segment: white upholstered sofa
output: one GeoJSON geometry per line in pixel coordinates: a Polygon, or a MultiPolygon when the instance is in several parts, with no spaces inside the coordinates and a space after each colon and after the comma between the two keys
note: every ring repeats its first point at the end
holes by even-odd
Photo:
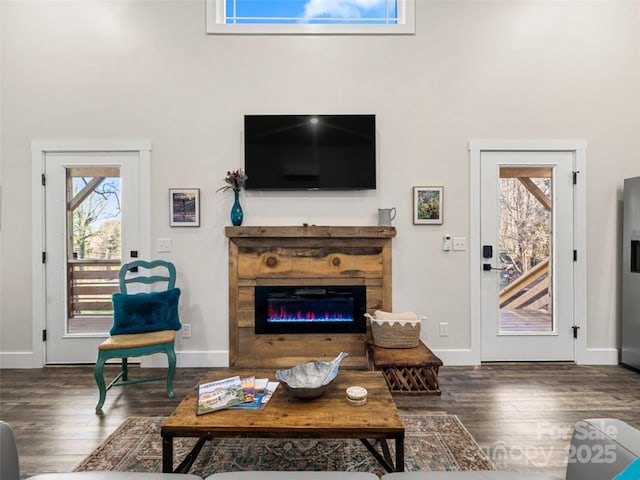
{"type": "MultiPolygon", "coordinates": [[[[613,419],[590,419],[578,422],[575,427],[569,452],[569,460],[566,473],[566,480],[611,480],[640,457],[640,431],[619,420],[613,419]]],[[[384,475],[381,480],[558,480],[553,477],[541,474],[487,471],[441,472],[420,471],[391,473],[384,475]]],[[[241,472],[218,473],[210,476],[205,480],[375,480],[379,478],[371,473],[353,472],[271,472],[245,471],[241,472]]],[[[111,472],[90,472],[59,473],[36,475],[29,480],[203,480],[198,476],[186,474],[111,472]]],[[[19,480],[20,476],[18,454],[13,433],[9,425],[0,421],[0,480],[19,480]]],[[[640,479],[639,475],[634,480],[640,479]]]]}

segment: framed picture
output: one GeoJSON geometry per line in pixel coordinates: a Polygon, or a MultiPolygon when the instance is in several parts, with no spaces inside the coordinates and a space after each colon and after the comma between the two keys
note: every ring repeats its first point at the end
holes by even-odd
{"type": "Polygon", "coordinates": [[[197,188],[170,188],[169,193],[170,217],[170,226],[175,227],[200,227],[200,190],[197,188]]]}
{"type": "Polygon", "coordinates": [[[413,224],[443,224],[443,201],[444,187],[438,186],[413,186],[413,193],[414,215],[413,224]]]}

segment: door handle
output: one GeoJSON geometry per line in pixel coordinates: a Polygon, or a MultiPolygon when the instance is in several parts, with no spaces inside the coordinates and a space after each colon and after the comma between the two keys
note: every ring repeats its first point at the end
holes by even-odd
{"type": "Polygon", "coordinates": [[[497,268],[488,263],[484,263],[483,266],[482,270],[485,271],[497,270],[500,271],[505,269],[503,268],[497,268]]]}

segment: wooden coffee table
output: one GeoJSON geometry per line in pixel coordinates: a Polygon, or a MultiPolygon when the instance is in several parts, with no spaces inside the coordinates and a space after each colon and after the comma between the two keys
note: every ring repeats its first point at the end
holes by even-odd
{"type": "MultiPolygon", "coordinates": [[[[404,470],[404,426],[381,372],[342,369],[326,393],[319,398],[311,400],[300,400],[293,397],[280,385],[269,402],[263,410],[224,409],[200,416],[196,415],[196,388],[182,401],[161,427],[163,451],[163,472],[188,472],[205,442],[214,438],[283,438],[360,439],[376,459],[388,472],[404,470]],[[177,437],[195,437],[199,439],[193,449],[175,470],[173,464],[173,440],[177,437]],[[368,402],[362,406],[352,406],[346,402],[345,389],[354,385],[365,387],[368,391],[368,402]],[[395,440],[395,462],[392,457],[387,440],[395,440]],[[370,440],[378,440],[380,450],[370,440]]],[[[254,375],[258,378],[268,378],[275,381],[275,372],[271,370],[246,370],[227,369],[210,372],[200,383],[226,378],[235,375],[245,376],[254,375]]]]}

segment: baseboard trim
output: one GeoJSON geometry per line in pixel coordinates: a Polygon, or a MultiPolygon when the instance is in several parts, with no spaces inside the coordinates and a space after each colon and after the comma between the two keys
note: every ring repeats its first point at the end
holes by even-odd
{"type": "Polygon", "coordinates": [[[33,358],[34,356],[32,352],[0,352],[0,369],[8,369],[12,368],[16,369],[37,368],[33,363],[33,358]]]}
{"type": "Polygon", "coordinates": [[[619,350],[614,348],[587,348],[584,354],[584,358],[578,358],[576,363],[583,365],[619,365],[619,350]]]}
{"type": "MultiPolygon", "coordinates": [[[[177,362],[177,368],[201,368],[228,367],[228,351],[182,351],[176,352],[177,362]]],[[[141,368],[167,368],[167,357],[163,354],[156,354],[151,356],[141,357],[141,368]]]]}
{"type": "MultiPolygon", "coordinates": [[[[228,351],[188,351],[176,352],[178,368],[199,368],[228,367],[228,351]]],[[[619,350],[614,348],[589,348],[575,362],[580,365],[619,365],[619,350]]],[[[471,349],[433,349],[434,353],[442,360],[445,366],[470,366],[479,365],[480,361],[471,349]]],[[[8,369],[39,368],[43,365],[34,363],[34,352],[0,352],[0,369],[8,369]]],[[[166,356],[162,354],[157,354],[141,358],[141,366],[147,368],[161,368],[167,366],[166,356]]]]}
{"type": "MultiPolygon", "coordinates": [[[[579,365],[619,365],[619,351],[614,348],[590,348],[576,358],[575,363],[579,365]]],[[[431,349],[443,361],[444,366],[472,366],[481,364],[479,360],[472,350],[468,349],[446,350],[431,349]]]]}
{"type": "Polygon", "coordinates": [[[444,349],[432,349],[433,353],[440,358],[445,366],[468,366],[479,365],[479,360],[471,349],[452,349],[448,350],[444,349]]]}

